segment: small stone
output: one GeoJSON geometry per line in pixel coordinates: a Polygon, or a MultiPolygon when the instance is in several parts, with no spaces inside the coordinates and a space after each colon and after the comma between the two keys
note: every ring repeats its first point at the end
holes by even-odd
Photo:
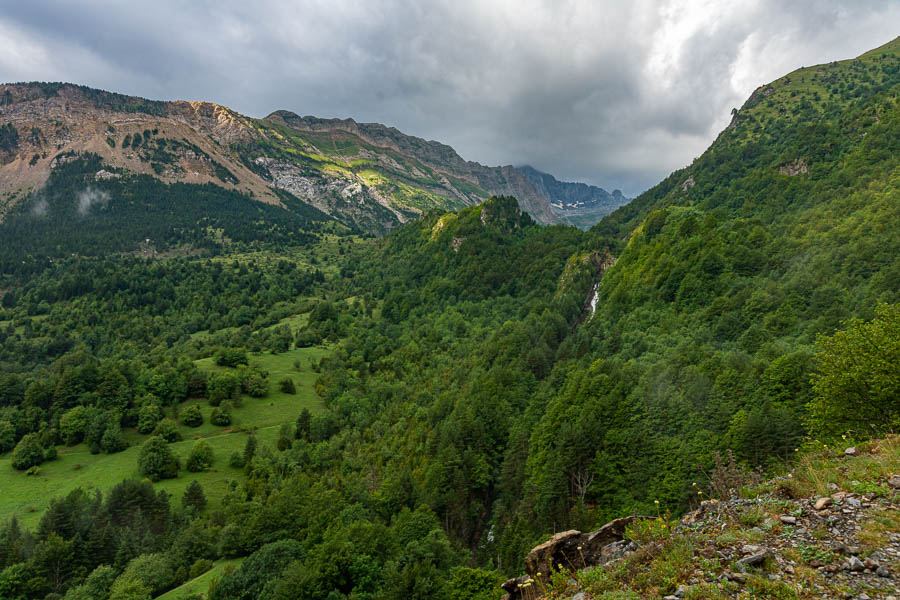
{"type": "Polygon", "coordinates": [[[838,489],[838,486],[834,483],[829,483],[827,488],[833,491],[838,489]]]}
{"type": "Polygon", "coordinates": [[[865,570],[865,565],[860,559],[853,555],[848,562],[849,570],[853,571],[858,572],[865,570]]]}
{"type": "Polygon", "coordinates": [[[571,600],[584,600],[585,598],[585,593],[583,592],[579,592],[572,597],[571,600]]]}
{"type": "Polygon", "coordinates": [[[864,562],[865,565],[867,569],[870,569],[875,570],[881,566],[878,563],[874,561],[870,558],[866,558],[864,562]]]}
{"type": "Polygon", "coordinates": [[[747,544],[743,546],[741,550],[743,554],[754,554],[759,552],[761,548],[756,545],[747,544]]]}
{"type": "Polygon", "coordinates": [[[888,578],[886,577],[890,577],[890,572],[887,568],[883,566],[879,566],[875,571],[878,576],[888,578]]]}
{"type": "Polygon", "coordinates": [[[861,506],[861,502],[858,498],[854,498],[850,497],[852,498],[847,498],[846,503],[850,506],[855,508],[859,508],[861,506]]]}
{"type": "Polygon", "coordinates": [[[856,447],[850,447],[844,450],[845,457],[846,456],[855,456],[859,453],[856,447]]]}
{"type": "Polygon", "coordinates": [[[887,484],[891,487],[896,489],[900,488],[900,475],[893,475],[892,477],[888,479],[887,484]]]}
{"type": "Polygon", "coordinates": [[[742,584],[746,583],[746,578],[743,574],[737,573],[733,573],[729,571],[725,571],[725,576],[727,579],[736,583],[742,584]]]}
{"type": "Polygon", "coordinates": [[[686,594],[687,590],[684,586],[681,586],[675,591],[674,596],[678,598],[681,598],[686,594]]]}
{"type": "Polygon", "coordinates": [[[737,561],[739,565],[746,567],[747,566],[753,566],[762,563],[765,559],[768,554],[767,550],[743,558],[737,561]]]}
{"type": "Polygon", "coordinates": [[[824,498],[819,498],[816,502],[814,506],[815,510],[821,510],[832,504],[833,500],[829,497],[822,497],[824,498]]]}
{"type": "Polygon", "coordinates": [[[792,516],[780,516],[780,521],[785,524],[793,525],[797,523],[797,518],[792,516]]]}

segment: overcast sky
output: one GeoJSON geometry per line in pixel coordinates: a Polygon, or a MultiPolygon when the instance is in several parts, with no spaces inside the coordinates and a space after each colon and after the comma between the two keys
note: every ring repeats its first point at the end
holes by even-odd
{"type": "Polygon", "coordinates": [[[741,105],[754,88],[798,67],[853,57],[900,35],[900,1],[834,0],[593,0],[359,0],[253,0],[155,0],[148,2],[97,0],[0,0],[0,81],[67,81],[155,99],[210,100],[257,118],[283,108],[299,114],[382,122],[410,134],[451,144],[464,158],[488,164],[530,164],[562,179],[589,182],[634,196],[699,155],[728,122],[730,109],[741,105]]]}

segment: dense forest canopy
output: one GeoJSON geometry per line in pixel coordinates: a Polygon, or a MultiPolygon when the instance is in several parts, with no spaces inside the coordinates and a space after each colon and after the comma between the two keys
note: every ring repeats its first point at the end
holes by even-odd
{"type": "Polygon", "coordinates": [[[500,196],[452,214],[435,210],[379,240],[362,237],[287,194],[276,207],[219,186],[166,185],[147,176],[93,177],[103,166],[97,155],[71,155],[57,165],[45,189],[26,198],[0,223],[0,480],[9,484],[0,505],[0,598],[154,598],[187,582],[201,582],[207,598],[495,598],[503,576],[519,573],[525,552],[555,530],[592,528],[622,514],[689,510],[717,453],[731,452],[742,465],[776,471],[812,439],[873,436],[897,427],[900,416],[900,201],[900,58],[896,41],[858,59],[800,70],[756,91],[705,154],[590,230],[536,224],[512,197],[500,196]],[[65,491],[38,508],[33,491],[46,484],[65,491]]]}

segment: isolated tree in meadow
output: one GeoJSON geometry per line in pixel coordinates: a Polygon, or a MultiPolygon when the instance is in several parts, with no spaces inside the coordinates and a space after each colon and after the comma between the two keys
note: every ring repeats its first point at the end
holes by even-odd
{"type": "Polygon", "coordinates": [[[195,442],[187,459],[185,466],[188,471],[193,472],[199,472],[210,468],[213,462],[213,452],[211,446],[202,439],[195,442]]]}
{"type": "Polygon", "coordinates": [[[163,479],[173,478],[177,476],[179,468],[178,460],[164,439],[159,436],[154,436],[145,441],[141,448],[138,460],[138,465],[140,473],[152,481],[163,479]]]}

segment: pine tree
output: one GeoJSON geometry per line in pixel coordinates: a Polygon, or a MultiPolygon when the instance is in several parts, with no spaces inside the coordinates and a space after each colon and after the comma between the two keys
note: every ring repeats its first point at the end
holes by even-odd
{"type": "Polygon", "coordinates": [[[207,506],[207,501],[201,484],[197,480],[193,480],[189,485],[185,491],[181,501],[184,508],[192,507],[199,511],[203,510],[207,506]]]}
{"type": "Polygon", "coordinates": [[[255,454],[257,446],[257,441],[255,435],[251,433],[246,442],[243,453],[243,459],[244,465],[249,465],[253,458],[255,454]]]}
{"type": "Polygon", "coordinates": [[[304,408],[298,417],[296,425],[295,435],[296,439],[303,439],[309,442],[310,436],[311,413],[308,409],[304,408]]]}

